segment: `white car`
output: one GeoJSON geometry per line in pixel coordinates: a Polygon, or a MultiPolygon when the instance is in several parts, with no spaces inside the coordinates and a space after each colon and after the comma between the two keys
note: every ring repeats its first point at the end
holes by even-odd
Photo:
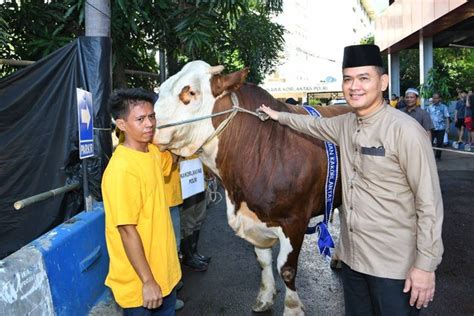
{"type": "Polygon", "coordinates": [[[347,103],[345,99],[333,99],[335,100],[331,100],[329,103],[329,105],[347,105],[347,103]]]}

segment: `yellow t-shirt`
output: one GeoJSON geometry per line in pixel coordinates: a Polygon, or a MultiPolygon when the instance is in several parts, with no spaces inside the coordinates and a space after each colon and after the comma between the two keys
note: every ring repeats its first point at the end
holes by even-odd
{"type": "Polygon", "coordinates": [[[181,187],[180,173],[179,166],[179,162],[172,165],[170,174],[164,178],[165,182],[165,193],[167,204],[170,207],[182,204],[183,203],[181,187]]]}
{"type": "Polygon", "coordinates": [[[112,291],[116,301],[122,308],[128,308],[142,306],[143,302],[142,291],[142,283],[126,255],[117,225],[135,225],[141,238],[146,258],[156,281],[159,285],[164,296],[169,294],[181,278],[181,271],[176,249],[176,242],[168,206],[165,199],[163,174],[169,173],[172,161],[170,153],[160,153],[155,146],[150,144],[148,153],[141,152],[119,145],[116,149],[104,173],[102,181],[102,191],[105,211],[106,237],[107,247],[110,259],[109,270],[105,283],[112,291]]]}

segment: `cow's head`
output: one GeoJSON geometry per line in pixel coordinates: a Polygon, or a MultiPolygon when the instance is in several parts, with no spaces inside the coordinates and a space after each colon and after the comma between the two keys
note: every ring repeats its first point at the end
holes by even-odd
{"type": "MultiPolygon", "coordinates": [[[[237,90],[244,81],[248,73],[248,68],[228,75],[219,75],[225,67],[221,66],[212,66],[202,61],[194,61],[185,65],[182,70],[165,81],[160,87],[158,100],[155,104],[155,109],[157,120],[157,126],[195,118],[211,114],[216,100],[228,92],[237,90]]],[[[196,152],[214,131],[211,118],[199,121],[157,130],[155,134],[154,143],[159,145],[161,149],[168,149],[178,155],[186,157],[196,152]]]]}

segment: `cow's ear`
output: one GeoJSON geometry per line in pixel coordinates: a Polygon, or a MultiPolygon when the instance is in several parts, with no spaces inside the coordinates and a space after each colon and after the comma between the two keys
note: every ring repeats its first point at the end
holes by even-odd
{"type": "Polygon", "coordinates": [[[232,92],[238,90],[245,81],[249,72],[249,68],[245,68],[241,70],[227,75],[214,75],[211,79],[211,87],[214,98],[220,95],[224,92],[232,92]]]}
{"type": "Polygon", "coordinates": [[[218,66],[211,66],[209,70],[209,73],[213,75],[219,74],[224,70],[224,66],[220,65],[216,65],[218,66]]]}
{"type": "Polygon", "coordinates": [[[192,100],[192,99],[196,99],[198,95],[198,91],[195,91],[190,85],[186,85],[188,86],[183,87],[180,93],[179,94],[179,98],[185,105],[189,104],[192,100]]]}

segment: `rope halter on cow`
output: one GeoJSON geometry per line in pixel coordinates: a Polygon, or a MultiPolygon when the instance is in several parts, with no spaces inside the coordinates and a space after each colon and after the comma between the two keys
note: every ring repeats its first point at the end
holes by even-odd
{"type": "Polygon", "coordinates": [[[230,113],[230,114],[216,129],[203,143],[196,152],[198,153],[202,151],[202,147],[209,143],[213,139],[221,134],[226,128],[238,112],[241,112],[253,115],[257,117],[262,121],[265,121],[269,119],[269,116],[265,113],[258,110],[255,112],[240,107],[239,101],[237,96],[234,92],[230,93],[232,108],[227,110],[199,117],[158,126],[157,125],[156,129],[161,129],[169,127],[187,124],[211,118],[230,113]]]}
{"type": "MultiPolygon", "coordinates": [[[[223,115],[230,113],[236,113],[228,117],[234,116],[238,112],[242,112],[247,113],[253,115],[257,117],[262,121],[268,120],[269,116],[265,113],[258,110],[255,112],[245,109],[239,106],[239,102],[237,97],[233,91],[230,95],[232,100],[232,108],[230,109],[215,113],[190,119],[157,126],[156,129],[161,129],[170,127],[175,126],[187,124],[223,115]]],[[[224,123],[222,121],[221,125],[224,123]]]]}

